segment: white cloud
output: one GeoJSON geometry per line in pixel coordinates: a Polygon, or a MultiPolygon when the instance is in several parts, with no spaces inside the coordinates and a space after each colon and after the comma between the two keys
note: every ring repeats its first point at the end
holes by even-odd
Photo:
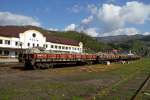
{"type": "Polygon", "coordinates": [[[77,29],[77,25],[75,24],[71,24],[69,25],[63,30],[68,31],[75,31],[77,29]]]}
{"type": "MultiPolygon", "coordinates": [[[[124,5],[120,6],[120,5],[111,4],[111,2],[115,2],[115,0],[108,0],[107,4],[100,5],[96,5],[92,4],[88,5],[88,9],[90,12],[90,16],[80,21],[82,22],[78,25],[78,26],[74,24],[67,26],[65,30],[71,30],[82,31],[89,35],[94,36],[105,36],[124,35],[146,34],[145,35],[149,34],[149,32],[142,33],[137,29],[133,27],[135,26],[134,25],[139,24],[145,25],[143,24],[147,21],[150,21],[150,4],[145,4],[141,2],[137,1],[132,1],[128,2],[124,5]],[[96,27],[91,25],[94,25],[91,23],[96,23],[96,27]],[[131,25],[133,25],[132,27],[128,27],[129,23],[131,25]],[[108,3],[109,1],[109,5],[108,3]]],[[[79,7],[74,7],[77,8],[79,7]]]]}
{"type": "Polygon", "coordinates": [[[133,2],[128,2],[127,1],[126,6],[122,7],[122,9],[120,13],[121,16],[125,18],[123,19],[126,20],[126,21],[131,23],[142,24],[147,20],[149,20],[150,16],[150,5],[145,5],[147,4],[140,3],[136,1],[131,1],[133,2]]]}
{"type": "Polygon", "coordinates": [[[0,25],[3,25],[1,26],[6,25],[27,25],[40,26],[40,23],[31,17],[22,15],[15,14],[8,12],[0,12],[0,25]]]}
{"type": "Polygon", "coordinates": [[[88,35],[95,37],[98,36],[97,30],[98,29],[93,27],[91,28],[85,28],[84,25],[78,26],[75,24],[71,24],[67,26],[64,30],[65,31],[74,31],[83,32],[88,35]]]}
{"type": "Polygon", "coordinates": [[[59,31],[59,29],[55,28],[48,28],[48,30],[53,31],[59,31]]]}
{"type": "Polygon", "coordinates": [[[86,30],[82,31],[89,35],[95,37],[100,33],[97,33],[97,28],[87,28],[89,29],[84,29],[86,30]]]}
{"type": "Polygon", "coordinates": [[[97,21],[99,21],[99,23],[103,23],[103,26],[104,30],[111,31],[113,31],[117,29],[122,28],[128,23],[137,24],[144,24],[144,22],[150,19],[150,5],[148,4],[144,4],[140,2],[136,1],[130,1],[132,2],[127,2],[126,5],[120,6],[112,4],[103,4],[101,8],[101,6],[89,5],[88,4],[88,9],[89,9],[92,15],[97,17],[97,21]]]}
{"type": "Polygon", "coordinates": [[[93,20],[93,16],[90,16],[86,18],[81,21],[81,23],[86,25],[92,22],[93,20]]]}
{"type": "Polygon", "coordinates": [[[90,17],[85,18],[82,20],[81,21],[81,22],[77,29],[79,31],[83,31],[83,32],[88,29],[89,29],[89,25],[91,24],[93,20],[93,16],[88,16],[90,17]]]}
{"type": "Polygon", "coordinates": [[[89,4],[87,7],[89,11],[93,14],[96,14],[98,9],[98,7],[93,4],[89,4]]]}
{"type": "Polygon", "coordinates": [[[82,9],[83,11],[83,7],[79,5],[74,5],[70,8],[68,8],[66,9],[74,13],[79,13],[82,9]]]}
{"type": "Polygon", "coordinates": [[[91,11],[93,12],[90,12],[96,14],[96,15],[98,18],[99,19],[104,21],[105,22],[114,20],[114,17],[116,21],[116,19],[120,19],[117,21],[127,22],[138,23],[142,24],[140,23],[143,23],[150,18],[150,5],[144,4],[140,2],[136,1],[131,1],[133,2],[127,2],[126,5],[122,6],[118,6],[113,4],[103,4],[103,6],[101,7],[97,7],[93,5],[93,7],[91,7],[91,11]]]}
{"type": "Polygon", "coordinates": [[[144,35],[150,35],[150,32],[146,32],[144,33],[142,34],[144,35]]]}
{"type": "Polygon", "coordinates": [[[106,28],[104,29],[109,31],[117,29],[121,27],[123,27],[124,23],[124,21],[120,16],[121,7],[113,5],[114,4],[104,4],[101,9],[100,7],[97,12],[98,12],[97,15],[96,15],[99,21],[103,22],[104,26],[102,27],[106,28]]]}
{"type": "Polygon", "coordinates": [[[100,37],[103,36],[109,36],[122,35],[133,35],[140,34],[139,30],[138,30],[135,28],[121,28],[110,32],[102,33],[103,34],[99,35],[100,37]]]}

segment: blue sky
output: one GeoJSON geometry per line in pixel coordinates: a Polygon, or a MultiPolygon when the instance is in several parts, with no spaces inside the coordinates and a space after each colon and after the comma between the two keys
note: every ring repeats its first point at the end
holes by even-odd
{"type": "MultiPolygon", "coordinates": [[[[63,28],[67,25],[73,23],[79,23],[82,19],[88,15],[88,13],[85,8],[84,11],[82,11],[78,13],[74,13],[71,9],[73,6],[77,5],[85,7],[89,4],[97,4],[98,2],[98,0],[12,0],[1,0],[0,7],[0,11],[6,11],[27,16],[31,16],[37,19],[42,25],[42,26],[46,27],[63,28]]],[[[106,0],[102,0],[104,1],[106,0]]]]}
{"type": "Polygon", "coordinates": [[[93,36],[108,35],[115,35],[126,34],[125,32],[130,35],[130,31],[131,33],[133,32],[143,34],[145,34],[146,31],[148,35],[150,31],[149,25],[150,27],[150,1],[148,0],[137,0],[136,2],[131,0],[0,0],[0,25],[24,25],[28,24],[40,26],[49,29],[47,28],[62,30],[75,30],[79,31],[82,30],[93,36]],[[108,9],[111,14],[116,13],[116,9],[123,9],[119,12],[123,15],[122,21],[116,19],[116,23],[119,25],[115,27],[115,22],[112,21],[113,17],[107,18],[107,12],[106,10],[108,7],[108,9]],[[132,12],[132,11],[139,16],[137,19],[137,24],[135,21],[136,18],[131,18],[131,20],[127,20],[131,16],[130,13],[126,13],[126,11],[132,12]],[[139,12],[145,12],[140,8],[146,7],[147,11],[142,16],[137,13],[133,10],[138,6],[139,12]],[[131,7],[133,4],[133,8],[129,9],[131,8],[127,5],[127,3],[131,3],[131,7]],[[92,11],[94,8],[98,10],[94,13],[92,11]],[[106,11],[106,12],[100,12],[99,10],[102,9],[102,11],[106,11]],[[121,13],[123,11],[125,11],[125,15],[121,13]],[[115,9],[114,10],[111,12],[111,9],[115,9]]]}

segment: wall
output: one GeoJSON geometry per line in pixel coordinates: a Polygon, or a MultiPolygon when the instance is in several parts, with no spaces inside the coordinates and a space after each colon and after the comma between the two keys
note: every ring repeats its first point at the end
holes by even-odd
{"type": "MultiPolygon", "coordinates": [[[[0,44],[0,47],[3,48],[14,48],[19,49],[17,48],[21,49],[20,48],[26,49],[27,48],[31,48],[33,47],[33,43],[36,48],[37,44],[38,46],[43,47],[43,46],[47,49],[45,50],[56,51],[60,51],[74,53],[72,52],[78,53],[82,53],[83,49],[83,45],[81,41],[79,44],[79,46],[75,46],[71,45],[60,44],[48,42],[46,42],[46,37],[41,33],[35,30],[30,30],[26,31],[24,33],[20,33],[19,36],[21,38],[11,37],[6,37],[0,36],[0,39],[3,40],[3,44],[0,44]],[[10,40],[10,44],[9,45],[5,43],[5,40],[10,40]],[[22,45],[22,46],[20,45],[21,43],[22,45]],[[27,44],[29,43],[30,45],[27,44]],[[53,44],[53,49],[52,47],[53,44]]],[[[10,54],[9,52],[10,55],[8,56],[15,57],[15,51],[11,50],[9,50],[10,54]]]]}
{"type": "Polygon", "coordinates": [[[19,45],[15,45],[15,42],[19,42],[19,38],[11,37],[6,37],[0,36],[0,40],[4,41],[3,42],[3,44],[0,44],[0,47],[15,48],[19,48],[19,45]],[[5,40],[10,40],[10,44],[8,45],[9,44],[5,44],[5,40]]]}
{"type": "Polygon", "coordinates": [[[63,44],[58,44],[54,43],[46,42],[47,46],[46,50],[50,50],[54,51],[52,50],[57,51],[64,51],[72,53],[74,52],[78,53],[82,53],[82,47],[78,46],[67,45],[63,44]],[[53,44],[53,48],[51,47],[53,44]],[[55,47],[56,45],[57,47],[58,48],[55,47]]]}
{"type": "Polygon", "coordinates": [[[46,41],[46,37],[42,36],[44,35],[39,32],[35,30],[27,30],[29,31],[25,31],[25,32],[20,34],[20,42],[24,43],[22,44],[22,48],[28,48],[33,47],[33,43],[35,47],[36,46],[37,46],[38,43],[39,45],[39,46],[43,47],[43,45],[44,45],[46,41]],[[28,43],[30,43],[30,46],[28,46],[28,43]],[[36,36],[33,36],[34,35],[36,36]]]}

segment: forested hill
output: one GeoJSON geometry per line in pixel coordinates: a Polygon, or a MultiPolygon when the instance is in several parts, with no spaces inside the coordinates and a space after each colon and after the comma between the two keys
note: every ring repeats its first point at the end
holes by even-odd
{"type": "Polygon", "coordinates": [[[122,35],[112,36],[98,37],[97,36],[97,40],[102,42],[109,43],[121,43],[129,41],[134,39],[135,40],[144,39],[142,38],[148,37],[143,35],[137,34],[135,35],[122,35]]]}
{"type": "Polygon", "coordinates": [[[112,47],[112,48],[124,50],[132,50],[134,52],[143,56],[150,56],[150,35],[145,36],[143,35],[134,35],[130,36],[124,35],[120,35],[118,36],[114,36],[102,37],[98,37],[97,40],[101,42],[108,43],[106,44],[112,47]]]}

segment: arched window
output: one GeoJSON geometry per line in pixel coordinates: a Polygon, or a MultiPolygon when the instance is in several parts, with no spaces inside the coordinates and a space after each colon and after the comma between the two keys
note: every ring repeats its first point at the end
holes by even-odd
{"type": "Polygon", "coordinates": [[[36,35],[34,32],[32,35],[35,39],[36,35]]]}

